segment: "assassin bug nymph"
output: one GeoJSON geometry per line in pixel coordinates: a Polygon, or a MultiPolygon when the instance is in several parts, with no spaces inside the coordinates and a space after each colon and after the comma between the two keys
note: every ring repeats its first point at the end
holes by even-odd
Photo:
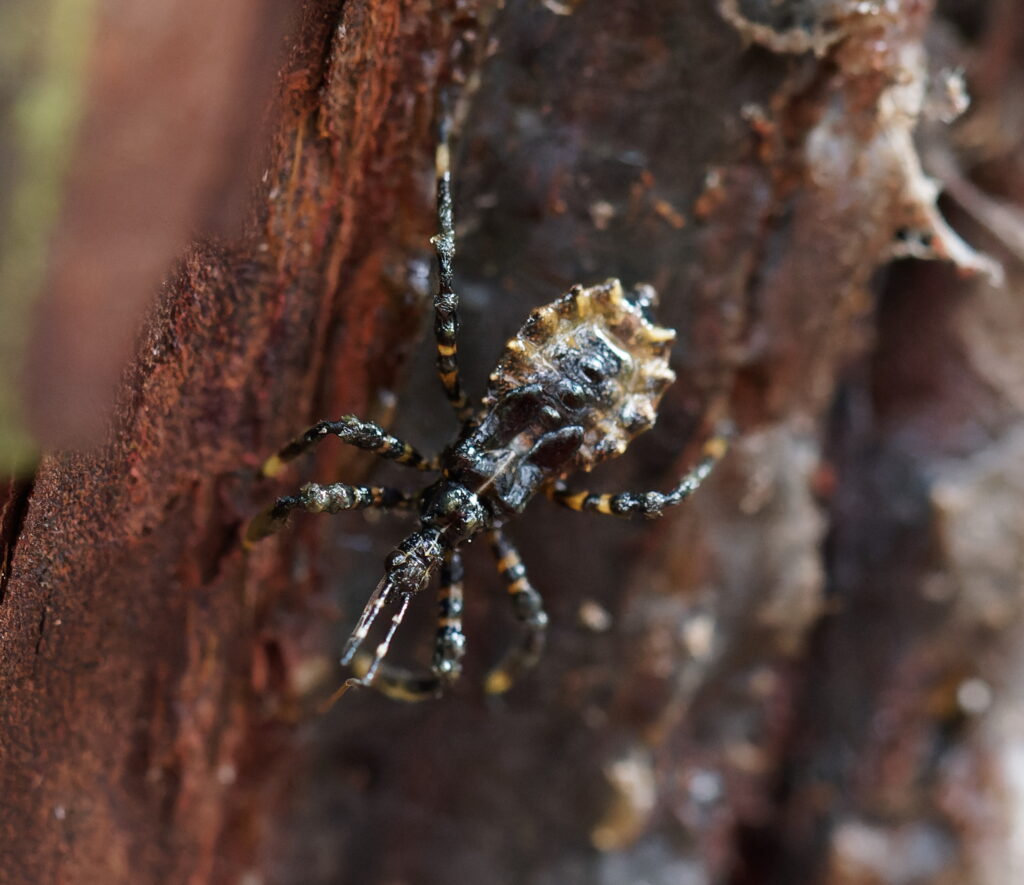
{"type": "Polygon", "coordinates": [[[541,656],[548,619],[540,595],[529,581],[519,555],[503,528],[539,491],[568,509],[627,517],[655,518],[696,491],[725,450],[724,435],[715,435],[705,444],[701,459],[670,492],[602,494],[569,490],[565,478],[623,453],[634,436],[654,426],[659,400],[675,377],[667,362],[675,331],[655,325],[651,313],[657,296],[651,286],[640,285],[627,295],[616,279],[588,288],[577,286],[554,302],[533,311],[521,329],[507,343],[493,373],[480,410],[471,405],[462,389],[457,362],[458,297],[453,288],[454,231],[447,136],[442,138],[436,155],[438,233],[434,238],[440,279],[434,303],[438,372],[446,394],[462,427],[457,439],[432,460],[374,423],[351,416],[317,423],[265,462],[263,473],[269,476],[329,436],[420,471],[440,471],[440,478],[416,494],[385,487],[307,484],[292,496],[281,497],[248,525],[247,541],[256,541],[280,529],[294,510],[325,513],[371,508],[418,511],[421,526],[387,557],[385,573],[367,603],[345,647],[341,662],[357,672],[342,688],[365,684],[401,700],[418,700],[435,696],[459,677],[464,653],[461,546],[482,532],[487,535],[523,634],[486,679],[488,693],[504,693],[541,656]],[[434,572],[440,572],[438,625],[430,670],[414,674],[383,661],[412,598],[426,586],[434,572]],[[359,651],[374,622],[387,608],[393,611],[387,631],[371,656],[359,651]]]}

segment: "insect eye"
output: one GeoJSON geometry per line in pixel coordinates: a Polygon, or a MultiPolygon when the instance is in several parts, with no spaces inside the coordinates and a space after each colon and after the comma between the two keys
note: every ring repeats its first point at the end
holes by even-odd
{"type": "Polygon", "coordinates": [[[581,371],[585,378],[592,384],[596,384],[604,380],[604,374],[602,370],[593,364],[585,363],[581,367],[581,371]]]}
{"type": "Polygon", "coordinates": [[[561,395],[562,402],[570,409],[578,409],[585,405],[587,401],[582,391],[575,385],[571,385],[564,389],[561,395]]]}

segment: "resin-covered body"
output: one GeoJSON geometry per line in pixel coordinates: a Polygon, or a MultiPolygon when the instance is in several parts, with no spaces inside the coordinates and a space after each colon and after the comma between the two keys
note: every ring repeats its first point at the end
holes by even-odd
{"type": "Polygon", "coordinates": [[[618,280],[588,289],[577,287],[554,303],[535,310],[521,330],[507,344],[490,381],[481,416],[470,432],[443,453],[440,465],[444,475],[477,494],[496,520],[518,513],[543,486],[624,452],[631,438],[653,426],[659,399],[675,377],[668,365],[668,354],[675,332],[653,325],[645,315],[653,291],[641,288],[635,299],[627,299],[618,280]]]}

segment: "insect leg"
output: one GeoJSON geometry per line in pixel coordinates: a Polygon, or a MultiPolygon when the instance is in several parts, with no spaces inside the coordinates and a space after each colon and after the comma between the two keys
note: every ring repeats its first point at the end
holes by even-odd
{"type": "Polygon", "coordinates": [[[451,121],[446,111],[442,111],[439,143],[436,150],[437,211],[439,232],[431,240],[436,250],[439,276],[437,293],[434,300],[435,318],[434,328],[437,345],[437,364],[439,376],[446,394],[460,421],[464,422],[470,418],[472,409],[462,388],[457,359],[458,307],[459,299],[453,288],[455,244],[450,164],[450,133],[451,121]]]}
{"type": "Polygon", "coordinates": [[[448,550],[441,571],[441,579],[438,595],[438,616],[434,651],[431,668],[436,677],[443,682],[449,684],[457,680],[461,674],[466,641],[462,626],[463,602],[463,568],[461,556],[456,550],[448,550]]]}
{"type": "Polygon", "coordinates": [[[260,540],[282,528],[293,511],[302,510],[312,513],[337,513],[343,511],[371,508],[390,509],[412,509],[417,503],[416,495],[388,487],[354,486],[341,483],[322,485],[311,483],[302,487],[296,495],[281,497],[272,505],[251,520],[246,531],[246,541],[250,543],[260,540]]]}
{"type": "Polygon", "coordinates": [[[653,491],[641,493],[627,492],[612,494],[606,493],[600,494],[587,491],[574,492],[569,490],[563,482],[554,483],[547,492],[553,501],[574,511],[587,511],[623,517],[657,518],[663,515],[664,508],[678,505],[700,487],[727,450],[729,431],[724,429],[719,431],[705,443],[700,460],[690,471],[685,474],[675,488],[667,493],[653,491]]]}
{"type": "Polygon", "coordinates": [[[492,528],[488,534],[499,572],[505,581],[516,617],[525,628],[520,642],[512,647],[488,675],[485,684],[485,691],[490,694],[501,694],[510,689],[518,677],[537,663],[544,648],[548,618],[543,609],[543,601],[540,595],[530,583],[518,552],[499,528],[492,528]]]}
{"type": "Polygon", "coordinates": [[[436,469],[434,462],[426,458],[411,445],[388,433],[375,422],[362,420],[353,415],[345,415],[337,421],[320,421],[286,445],[263,464],[262,471],[263,475],[272,477],[279,473],[285,464],[312,448],[332,434],[350,445],[376,454],[384,458],[422,470],[436,469]]]}
{"type": "Polygon", "coordinates": [[[371,686],[365,679],[372,660],[371,656],[361,652],[354,659],[352,669],[356,675],[345,683],[343,690],[354,685],[369,687],[392,699],[407,702],[418,702],[439,698],[443,690],[443,684],[434,673],[426,670],[417,673],[389,665],[386,661],[379,663],[371,686]]]}

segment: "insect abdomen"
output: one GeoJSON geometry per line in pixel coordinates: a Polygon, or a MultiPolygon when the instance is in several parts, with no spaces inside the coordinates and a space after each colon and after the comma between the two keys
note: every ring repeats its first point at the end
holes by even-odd
{"type": "Polygon", "coordinates": [[[583,438],[573,458],[573,468],[588,470],[601,461],[623,454],[632,438],[653,426],[661,396],[675,378],[667,359],[676,332],[650,323],[640,302],[626,297],[618,280],[614,279],[587,289],[577,286],[559,300],[534,311],[519,332],[509,341],[491,377],[485,405],[496,408],[506,396],[519,389],[536,387],[546,392],[564,427],[577,423],[583,430],[583,438]]]}

